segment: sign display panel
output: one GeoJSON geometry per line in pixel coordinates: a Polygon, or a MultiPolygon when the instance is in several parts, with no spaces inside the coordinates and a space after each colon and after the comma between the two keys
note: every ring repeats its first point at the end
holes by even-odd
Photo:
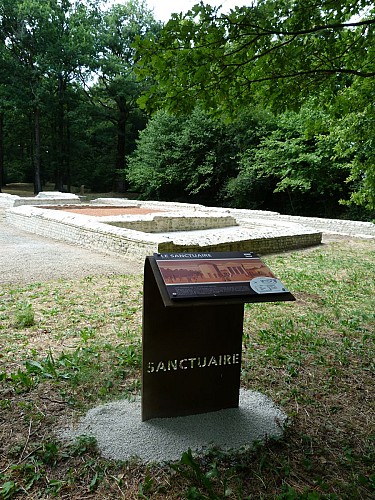
{"type": "Polygon", "coordinates": [[[256,254],[252,252],[199,252],[193,253],[159,253],[146,258],[144,272],[142,355],[142,420],[198,414],[238,407],[240,382],[244,307],[244,303],[294,301],[294,297],[256,254]]]}
{"type": "Polygon", "coordinates": [[[280,299],[285,294],[285,301],[291,294],[283,284],[264,263],[257,254],[250,252],[210,252],[206,253],[158,253],[153,255],[169,296],[171,300],[192,299],[220,297],[247,297],[265,295],[270,297],[279,295],[280,299]]]}

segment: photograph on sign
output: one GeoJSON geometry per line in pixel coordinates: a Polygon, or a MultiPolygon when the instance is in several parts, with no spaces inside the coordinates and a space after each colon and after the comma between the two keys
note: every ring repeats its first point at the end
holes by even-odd
{"type": "Polygon", "coordinates": [[[288,293],[288,291],[256,254],[250,252],[246,253],[238,252],[227,253],[221,252],[215,252],[204,254],[154,254],[162,278],[172,299],[199,297],[233,296],[244,295],[277,294],[288,293]]]}

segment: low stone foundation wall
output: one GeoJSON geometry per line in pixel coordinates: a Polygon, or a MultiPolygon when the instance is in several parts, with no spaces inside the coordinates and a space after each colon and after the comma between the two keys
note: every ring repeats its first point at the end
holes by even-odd
{"type": "Polygon", "coordinates": [[[131,259],[142,259],[147,255],[151,255],[158,250],[158,239],[149,234],[141,238],[137,232],[118,228],[97,222],[85,216],[76,214],[70,214],[59,211],[45,210],[35,207],[23,206],[6,210],[6,221],[17,228],[46,237],[66,242],[106,253],[123,255],[131,259]]]}
{"type": "Polygon", "coordinates": [[[232,209],[228,212],[235,217],[239,224],[245,224],[251,214],[255,214],[258,221],[264,220],[268,224],[272,223],[284,225],[293,224],[300,224],[304,226],[309,227],[321,232],[345,235],[362,238],[375,238],[375,224],[371,222],[366,222],[338,219],[329,219],[314,217],[308,217],[285,215],[275,213],[271,216],[267,212],[236,210],[237,209],[232,209]]]}
{"type": "Polygon", "coordinates": [[[201,251],[210,252],[252,251],[260,255],[264,255],[272,253],[279,253],[292,250],[321,244],[321,233],[300,234],[279,236],[272,236],[256,238],[247,237],[241,240],[236,233],[228,233],[228,237],[223,242],[216,238],[216,242],[212,241],[199,244],[198,242],[194,244],[186,240],[185,242],[175,241],[160,243],[158,251],[162,253],[191,252],[201,251]]]}
{"type": "Polygon", "coordinates": [[[70,193],[50,192],[42,192],[37,195],[32,197],[21,197],[16,195],[12,195],[5,193],[0,193],[0,207],[4,208],[15,207],[26,205],[32,205],[30,206],[41,205],[51,205],[52,202],[55,205],[76,205],[80,203],[80,198],[76,195],[70,193]]]}
{"type": "Polygon", "coordinates": [[[105,203],[122,206],[126,206],[130,205],[148,208],[158,207],[160,209],[174,210],[179,209],[194,211],[206,211],[212,214],[216,212],[233,216],[241,226],[248,226],[248,220],[252,221],[256,220],[258,225],[263,222],[269,227],[285,227],[298,224],[308,227],[320,232],[334,233],[362,238],[375,238],[375,224],[370,222],[366,222],[338,219],[330,219],[314,217],[307,217],[287,215],[283,215],[277,212],[269,211],[237,209],[218,207],[206,207],[202,205],[182,203],[142,201],[112,198],[102,198],[94,201],[91,203],[105,203]]]}
{"type": "Polygon", "coordinates": [[[363,238],[375,238],[375,224],[370,222],[366,222],[335,219],[327,219],[306,217],[282,216],[279,217],[283,220],[297,222],[308,225],[314,228],[327,233],[329,232],[363,238]]]}
{"type": "Polygon", "coordinates": [[[234,251],[238,250],[253,251],[262,254],[277,252],[319,244],[322,236],[320,232],[292,223],[272,225],[256,219],[250,219],[242,226],[236,226],[234,218],[226,213],[222,214],[215,212],[210,215],[208,211],[203,214],[196,211],[192,211],[151,214],[154,219],[164,219],[162,226],[164,233],[150,233],[132,229],[116,227],[108,224],[111,219],[121,217],[131,217],[134,222],[139,222],[138,228],[148,229],[151,221],[147,221],[147,228],[143,226],[145,216],[135,216],[95,217],[31,206],[22,206],[6,210],[6,222],[23,230],[43,236],[108,253],[123,255],[131,259],[142,260],[147,256],[157,252],[182,252],[202,250],[209,251],[234,251]],[[175,219],[175,224],[168,229],[169,220],[175,219]],[[202,230],[202,225],[209,228],[202,230]]]}
{"type": "Polygon", "coordinates": [[[184,215],[165,211],[162,215],[154,214],[145,215],[136,217],[127,215],[106,217],[101,217],[101,221],[113,226],[130,229],[147,233],[159,233],[181,231],[203,230],[237,226],[236,218],[230,216],[217,214],[212,216],[202,213],[194,212],[194,214],[188,213],[184,215]]]}

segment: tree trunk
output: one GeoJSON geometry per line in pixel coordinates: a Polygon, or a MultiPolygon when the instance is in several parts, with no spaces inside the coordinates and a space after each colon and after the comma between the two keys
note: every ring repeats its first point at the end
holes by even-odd
{"type": "Polygon", "coordinates": [[[124,178],[124,172],[126,164],[125,162],[126,152],[126,126],[128,119],[129,113],[125,103],[118,101],[119,115],[117,123],[117,148],[114,183],[114,190],[120,192],[124,192],[126,189],[126,182],[124,178]]]}
{"type": "Polygon", "coordinates": [[[4,130],[4,113],[0,111],[0,193],[2,192],[2,188],[5,184],[4,165],[4,144],[3,140],[4,130]]]}
{"type": "Polygon", "coordinates": [[[38,194],[42,190],[41,175],[41,154],[40,131],[40,109],[35,107],[34,112],[34,153],[33,157],[34,167],[34,194],[38,194]]]}
{"type": "Polygon", "coordinates": [[[66,177],[67,191],[71,193],[71,179],[70,158],[70,134],[69,121],[67,121],[66,126],[66,148],[65,150],[66,164],[65,168],[66,172],[66,177]]]}
{"type": "Polygon", "coordinates": [[[65,121],[65,116],[64,101],[65,95],[66,83],[62,75],[59,75],[58,80],[58,99],[57,122],[57,164],[55,172],[55,189],[58,191],[63,191],[64,187],[64,181],[66,161],[66,144],[65,121]]]}

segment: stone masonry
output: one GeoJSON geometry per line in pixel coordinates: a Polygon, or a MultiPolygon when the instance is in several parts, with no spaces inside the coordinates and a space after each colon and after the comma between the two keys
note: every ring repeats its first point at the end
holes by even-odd
{"type": "Polygon", "coordinates": [[[323,231],[369,238],[375,238],[375,225],[369,223],[286,216],[273,212],[229,209],[182,203],[146,202],[113,198],[98,199],[91,203],[91,207],[109,206],[124,207],[135,207],[153,209],[155,213],[143,215],[123,215],[99,217],[64,212],[63,205],[73,205],[73,199],[67,196],[66,203],[59,193],[52,193],[35,198],[32,206],[26,198],[27,204],[18,206],[22,200],[9,199],[9,195],[0,196],[0,207],[4,208],[7,223],[26,231],[106,253],[123,255],[130,259],[142,260],[148,255],[159,252],[222,251],[253,251],[262,254],[278,252],[320,244],[323,231]],[[55,204],[60,210],[51,210],[55,204]]]}

